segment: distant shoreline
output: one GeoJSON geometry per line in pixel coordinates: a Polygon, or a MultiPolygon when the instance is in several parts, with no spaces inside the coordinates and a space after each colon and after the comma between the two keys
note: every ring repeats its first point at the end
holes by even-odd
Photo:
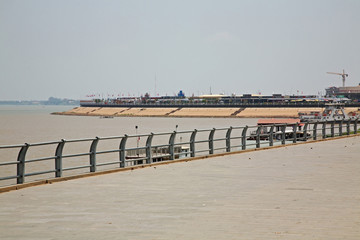
{"type": "Polygon", "coordinates": [[[51,105],[51,106],[58,105],[62,105],[77,106],[80,104],[80,100],[66,99],[64,99],[51,97],[47,100],[2,100],[0,101],[0,105],[42,105],[46,106],[51,105]]]}
{"type": "MultiPolygon", "coordinates": [[[[68,111],[51,113],[57,115],[82,116],[91,116],[122,117],[193,117],[216,118],[298,118],[300,112],[321,111],[325,108],[320,107],[316,108],[273,108],[220,108],[222,107],[214,108],[141,108],[131,107],[127,108],[107,107],[76,107],[68,111]]],[[[345,112],[357,111],[359,108],[345,108],[345,112]]]]}

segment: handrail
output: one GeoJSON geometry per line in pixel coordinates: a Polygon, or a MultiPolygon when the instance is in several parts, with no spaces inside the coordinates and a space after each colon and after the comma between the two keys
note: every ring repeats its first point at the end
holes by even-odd
{"type": "Polygon", "coordinates": [[[0,146],[0,156],[4,156],[3,151],[19,150],[17,159],[0,161],[0,186],[23,183],[32,176],[47,175],[42,178],[49,178],[48,173],[55,173],[55,177],[63,177],[63,172],[84,169],[93,172],[100,171],[96,168],[111,165],[116,165],[121,168],[131,167],[135,165],[144,165],[160,161],[169,161],[180,158],[186,158],[204,155],[209,155],[221,152],[229,152],[278,145],[291,144],[302,141],[322,139],[345,135],[355,134],[359,132],[358,125],[359,119],[341,121],[318,121],[305,123],[302,130],[300,124],[275,124],[268,126],[241,126],[190,130],[131,135],[100,137],[42,142],[0,146]],[[64,146],[80,142],[85,143],[89,142],[89,152],[77,152],[63,153],[64,146]],[[34,147],[44,147],[52,149],[55,154],[48,156],[41,151],[35,151],[42,153],[40,156],[27,158],[27,152],[34,147]],[[108,141],[108,140],[117,141],[117,148],[109,149],[98,149],[98,143],[108,141]],[[129,138],[138,138],[146,137],[146,143],[137,141],[137,145],[126,143],[129,138]],[[45,164],[45,162],[54,161],[54,165],[45,164]],[[106,161],[96,158],[106,156],[106,161]],[[156,136],[156,144],[151,143],[156,136]],[[189,134],[186,138],[183,134],[189,134]],[[184,136],[179,139],[179,135],[184,136]],[[70,164],[70,160],[75,163],[70,164]],[[13,169],[16,164],[16,170],[13,169]]]}

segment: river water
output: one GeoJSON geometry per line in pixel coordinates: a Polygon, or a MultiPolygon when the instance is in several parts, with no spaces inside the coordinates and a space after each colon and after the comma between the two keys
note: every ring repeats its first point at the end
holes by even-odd
{"type": "MultiPolygon", "coordinates": [[[[9,145],[15,145],[27,143],[32,144],[42,142],[88,138],[101,137],[130,135],[141,134],[158,133],[199,129],[203,129],[237,127],[256,124],[257,119],[241,118],[180,118],[158,117],[154,118],[148,117],[128,117],[102,118],[91,116],[74,116],[52,115],[51,112],[59,112],[70,110],[73,106],[16,106],[0,105],[0,146],[9,145]]],[[[56,145],[44,147],[30,147],[26,156],[27,160],[41,157],[54,156],[56,145]]],[[[88,152],[91,142],[76,144],[67,144],[63,151],[71,154],[88,152]]],[[[0,163],[16,161],[19,150],[19,148],[11,150],[7,149],[0,149],[0,163]]],[[[26,168],[27,173],[40,168],[49,169],[54,169],[54,160],[46,162],[40,162],[28,164],[26,168]]],[[[16,175],[16,165],[0,167],[0,177],[16,175]]],[[[86,166],[88,163],[89,156],[79,157],[76,163],[66,159],[63,167],[77,166],[82,161],[86,166]]],[[[104,149],[117,149],[120,141],[118,140],[107,143],[109,146],[102,145],[104,149]]],[[[146,137],[141,139],[140,146],[145,145],[146,137]]],[[[166,139],[162,139],[163,144],[167,144],[168,140],[168,135],[166,139]]],[[[185,141],[189,138],[189,134],[182,139],[185,141]]],[[[219,138],[224,137],[224,132],[222,132],[219,138]]],[[[15,180],[8,180],[13,184],[15,180]]],[[[180,139],[176,139],[177,142],[181,141],[181,136],[180,139]]],[[[53,177],[54,173],[48,176],[53,177]]],[[[113,158],[118,158],[115,154],[113,158]]],[[[130,140],[127,146],[131,144],[130,140]]]]}
{"type": "Polygon", "coordinates": [[[236,126],[255,125],[258,119],[240,118],[180,118],[158,117],[154,118],[148,117],[132,117],[102,118],[91,116],[73,116],[51,115],[52,112],[59,112],[68,110],[72,108],[71,106],[0,106],[0,145],[31,143],[67,139],[91,138],[97,136],[101,137],[112,136],[121,136],[125,134],[147,134],[151,132],[171,132],[176,130],[176,125],[178,125],[177,131],[212,128],[236,126]],[[135,126],[138,126],[137,131],[135,126]]]}

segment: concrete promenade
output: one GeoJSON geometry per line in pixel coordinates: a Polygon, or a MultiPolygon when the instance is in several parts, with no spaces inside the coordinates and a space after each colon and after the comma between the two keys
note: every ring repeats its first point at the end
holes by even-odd
{"type": "Polygon", "coordinates": [[[0,239],[128,239],[262,239],[310,239],[319,240],[360,239],[360,136],[245,153],[172,164],[155,166],[137,170],[121,172],[32,187],[0,194],[0,239]]]}

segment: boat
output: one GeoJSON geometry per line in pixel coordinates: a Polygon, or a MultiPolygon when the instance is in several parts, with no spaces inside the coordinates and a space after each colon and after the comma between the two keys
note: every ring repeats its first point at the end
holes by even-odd
{"type": "Polygon", "coordinates": [[[305,112],[301,112],[299,113],[299,117],[301,122],[306,122],[325,121],[341,121],[354,120],[358,118],[358,115],[354,112],[353,111],[350,115],[345,112],[344,107],[345,105],[342,103],[330,103],[325,105],[325,109],[322,112],[318,111],[309,112],[309,113],[305,112]]]}
{"type": "MultiPolygon", "coordinates": [[[[144,164],[146,156],[146,149],[141,148],[139,149],[134,149],[128,150],[127,149],[125,158],[127,159],[130,165],[135,165],[144,164]]],[[[152,160],[153,162],[157,162],[170,160],[170,152],[169,147],[154,147],[156,148],[151,148],[151,152],[152,160]]],[[[185,146],[174,146],[174,158],[177,159],[184,158],[190,156],[190,148],[185,146]]]]}
{"type": "MultiPolygon", "coordinates": [[[[305,123],[301,123],[300,119],[259,119],[256,126],[260,127],[259,138],[261,140],[269,140],[271,132],[270,133],[272,125],[273,126],[272,130],[274,140],[275,139],[281,139],[283,134],[285,133],[285,139],[294,139],[294,130],[293,128],[296,124],[298,128],[296,131],[296,139],[298,140],[302,140],[306,141],[306,139],[311,136],[307,132],[305,137],[305,133],[302,129],[305,123]],[[282,129],[285,125],[286,126],[284,132],[283,131],[282,129]]],[[[248,136],[247,140],[256,140],[258,132],[257,133],[258,130],[251,132],[249,138],[248,136]]]]}

